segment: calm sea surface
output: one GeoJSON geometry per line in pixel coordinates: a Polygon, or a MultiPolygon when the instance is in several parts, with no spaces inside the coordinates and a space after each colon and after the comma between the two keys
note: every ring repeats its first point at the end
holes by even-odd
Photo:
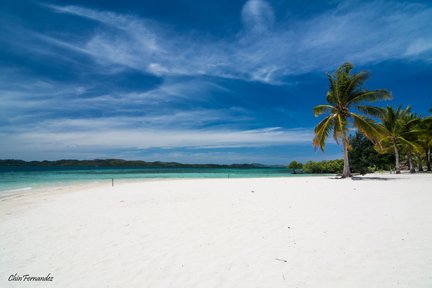
{"type": "Polygon", "coordinates": [[[0,167],[0,192],[11,192],[23,190],[29,190],[46,186],[59,186],[79,183],[81,184],[106,181],[107,183],[111,183],[111,178],[117,181],[147,179],[182,178],[239,178],[272,177],[306,176],[305,174],[300,175],[298,174],[294,175],[289,173],[288,169],[284,168],[178,168],[115,168],[111,167],[107,168],[95,167],[0,167]]]}

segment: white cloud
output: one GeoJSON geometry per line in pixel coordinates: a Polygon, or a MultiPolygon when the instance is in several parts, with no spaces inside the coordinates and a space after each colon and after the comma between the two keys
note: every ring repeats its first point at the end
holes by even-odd
{"type": "Polygon", "coordinates": [[[169,72],[169,70],[158,63],[150,63],[147,70],[151,73],[157,75],[161,75],[168,74],[169,72]]]}
{"type": "MultiPolygon", "coordinates": [[[[58,123],[62,123],[61,119],[66,115],[73,115],[77,119],[85,119],[91,115],[99,115],[103,113],[105,119],[116,118],[110,125],[114,125],[116,121],[126,124],[122,120],[126,114],[130,119],[130,125],[138,123],[149,125],[156,125],[160,127],[169,125],[192,128],[202,125],[216,123],[221,120],[242,123],[245,118],[236,111],[232,111],[228,106],[224,110],[199,108],[200,104],[207,101],[213,91],[231,93],[227,89],[217,84],[201,79],[180,79],[170,78],[165,80],[157,86],[152,88],[139,90],[125,91],[115,86],[104,92],[100,92],[101,83],[97,81],[68,83],[51,81],[42,81],[35,77],[23,75],[22,71],[13,71],[9,69],[0,69],[0,100],[2,104],[0,108],[0,121],[5,121],[16,129],[30,122],[34,125],[45,119],[58,119],[58,123]],[[191,108],[177,107],[177,103],[191,103],[191,108]],[[171,122],[167,121],[171,116],[171,122]],[[133,123],[132,118],[137,120],[133,123]],[[163,122],[159,120],[167,119],[163,122]]],[[[0,126],[0,130],[6,128],[0,126]]]]}
{"type": "Polygon", "coordinates": [[[404,3],[393,1],[341,2],[333,9],[304,20],[279,19],[276,23],[272,7],[265,0],[250,0],[245,3],[240,15],[244,24],[245,30],[224,39],[216,39],[194,33],[193,37],[176,31],[157,22],[131,16],[73,6],[49,6],[57,12],[70,14],[91,19],[105,25],[84,42],[79,42],[45,36],[40,39],[62,47],[90,55],[97,63],[107,66],[116,65],[140,70],[159,76],[186,75],[192,76],[205,75],[271,83],[281,83],[285,76],[319,70],[330,70],[344,61],[352,61],[357,64],[373,63],[393,59],[415,58],[421,60],[423,55],[432,49],[432,31],[429,26],[432,15],[432,6],[424,4],[404,3]]]}
{"type": "Polygon", "coordinates": [[[253,33],[259,34],[268,31],[272,26],[274,22],[274,15],[272,7],[264,0],[248,0],[244,5],[242,9],[242,20],[245,27],[248,32],[253,33]]]}
{"type": "Polygon", "coordinates": [[[79,97],[93,88],[80,85],[64,85],[28,79],[26,87],[20,87],[21,80],[14,85],[5,73],[0,76],[1,83],[9,82],[9,90],[0,86],[0,95],[2,120],[7,120],[8,124],[0,126],[0,158],[7,158],[30,151],[35,155],[63,155],[79,155],[79,153],[94,155],[112,149],[127,151],[160,147],[176,148],[181,147],[197,148],[246,147],[273,145],[284,145],[310,142],[311,132],[305,129],[285,130],[279,127],[247,130],[241,129],[242,124],[254,121],[240,108],[234,107],[221,109],[185,108],[181,109],[168,105],[169,101],[182,100],[200,95],[207,89],[224,89],[215,84],[202,81],[167,82],[147,92],[116,92],[88,97],[79,97]],[[104,116],[95,117],[92,112],[88,118],[88,110],[104,111],[104,116]],[[71,119],[65,115],[75,115],[71,119]]]}
{"type": "Polygon", "coordinates": [[[409,56],[417,56],[425,52],[430,51],[432,50],[432,39],[424,40],[426,39],[417,39],[407,47],[406,51],[406,55],[409,56]]]}
{"type": "Polygon", "coordinates": [[[167,129],[160,130],[132,128],[119,128],[110,126],[111,120],[105,123],[101,120],[86,120],[72,121],[68,124],[60,121],[61,131],[56,129],[56,124],[37,127],[7,135],[0,135],[4,140],[0,145],[0,158],[9,158],[18,152],[31,151],[35,155],[46,155],[50,153],[54,155],[66,155],[72,152],[77,154],[81,153],[105,153],[111,150],[132,151],[153,148],[204,148],[208,149],[244,147],[259,147],[273,145],[286,145],[310,143],[312,135],[311,130],[297,129],[292,130],[276,129],[241,130],[223,129],[171,130],[167,129]],[[95,127],[103,127],[98,129],[95,127]]]}

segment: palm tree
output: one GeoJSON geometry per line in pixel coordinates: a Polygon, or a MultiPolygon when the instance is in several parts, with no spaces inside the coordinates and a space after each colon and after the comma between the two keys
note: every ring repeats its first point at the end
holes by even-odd
{"type": "Polygon", "coordinates": [[[421,153],[424,153],[425,159],[426,161],[427,171],[431,171],[431,161],[430,157],[432,146],[432,117],[426,117],[421,119],[419,123],[417,125],[419,130],[423,131],[422,132],[418,137],[416,141],[417,144],[422,148],[422,152],[418,153],[417,158],[418,156],[418,161],[419,171],[423,171],[421,153]]]}
{"type": "Polygon", "coordinates": [[[386,152],[392,149],[394,150],[395,157],[396,173],[400,174],[400,156],[401,148],[408,152],[407,153],[411,172],[413,172],[412,157],[412,153],[418,151],[419,147],[415,142],[415,138],[419,135],[419,130],[415,129],[415,125],[418,123],[419,119],[411,114],[411,108],[409,105],[403,110],[400,105],[396,110],[392,107],[388,106],[385,111],[385,113],[380,116],[382,123],[378,126],[380,126],[379,130],[381,134],[379,145],[376,146],[379,151],[386,152]]]}
{"type": "Polygon", "coordinates": [[[406,145],[408,144],[403,145],[407,155],[409,165],[410,173],[416,173],[415,168],[413,164],[413,155],[416,154],[418,155],[421,151],[421,147],[418,143],[419,137],[422,135],[423,131],[419,125],[421,122],[421,118],[414,114],[408,112],[403,119],[404,128],[402,132],[405,139],[412,143],[412,145],[406,145]]]}
{"type": "MultiPolygon", "coordinates": [[[[424,149],[425,145],[425,142],[427,142],[426,133],[424,132],[420,135],[416,141],[415,141],[417,145],[423,149],[424,149]]],[[[423,172],[423,163],[422,154],[420,150],[417,154],[416,152],[417,163],[418,169],[419,172],[423,172]]],[[[420,123],[418,124],[418,128],[423,130],[424,128],[423,119],[420,119],[420,123]]]]}
{"type": "Polygon", "coordinates": [[[331,132],[337,144],[342,140],[343,148],[344,166],[342,178],[350,177],[350,172],[348,156],[349,144],[348,136],[349,132],[350,122],[363,134],[368,138],[374,142],[378,141],[378,133],[375,123],[370,119],[358,113],[353,112],[352,108],[369,115],[378,116],[383,113],[383,109],[372,106],[360,105],[367,101],[371,102],[379,100],[391,99],[390,93],[386,90],[376,90],[370,91],[362,88],[362,86],[369,77],[369,73],[364,71],[354,74],[350,73],[353,67],[352,63],[345,63],[332,74],[327,73],[330,84],[330,86],[326,96],[327,104],[314,107],[314,115],[318,116],[324,113],[329,113],[326,117],[318,123],[314,130],[315,134],[313,141],[313,145],[316,150],[319,146],[323,152],[325,147],[325,142],[331,132]]]}

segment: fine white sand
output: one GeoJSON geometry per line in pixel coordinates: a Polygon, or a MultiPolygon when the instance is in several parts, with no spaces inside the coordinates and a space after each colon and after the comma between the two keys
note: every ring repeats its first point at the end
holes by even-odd
{"type": "Polygon", "coordinates": [[[328,177],[315,177],[244,179],[176,180],[122,184],[113,188],[108,185],[66,192],[36,193],[28,192],[20,196],[0,199],[0,287],[201,287],[366,287],[370,288],[397,287],[432,287],[432,175],[370,175],[361,180],[335,180],[328,177]],[[27,273],[31,276],[52,276],[54,281],[23,283],[8,280],[9,276],[16,273],[19,277],[27,273]]]}

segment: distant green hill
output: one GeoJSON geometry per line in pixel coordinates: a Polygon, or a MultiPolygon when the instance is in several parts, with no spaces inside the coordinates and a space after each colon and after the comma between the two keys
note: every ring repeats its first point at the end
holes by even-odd
{"type": "Polygon", "coordinates": [[[173,168],[175,167],[206,168],[259,168],[272,167],[267,165],[257,164],[233,164],[229,165],[211,164],[185,164],[174,162],[162,162],[158,161],[154,162],[149,162],[138,160],[109,159],[80,160],[72,160],[68,159],[52,161],[28,161],[9,159],[4,160],[0,160],[0,166],[29,166],[46,167],[51,166],[68,167],[127,167],[131,168],[148,167],[169,167],[173,168]]]}

